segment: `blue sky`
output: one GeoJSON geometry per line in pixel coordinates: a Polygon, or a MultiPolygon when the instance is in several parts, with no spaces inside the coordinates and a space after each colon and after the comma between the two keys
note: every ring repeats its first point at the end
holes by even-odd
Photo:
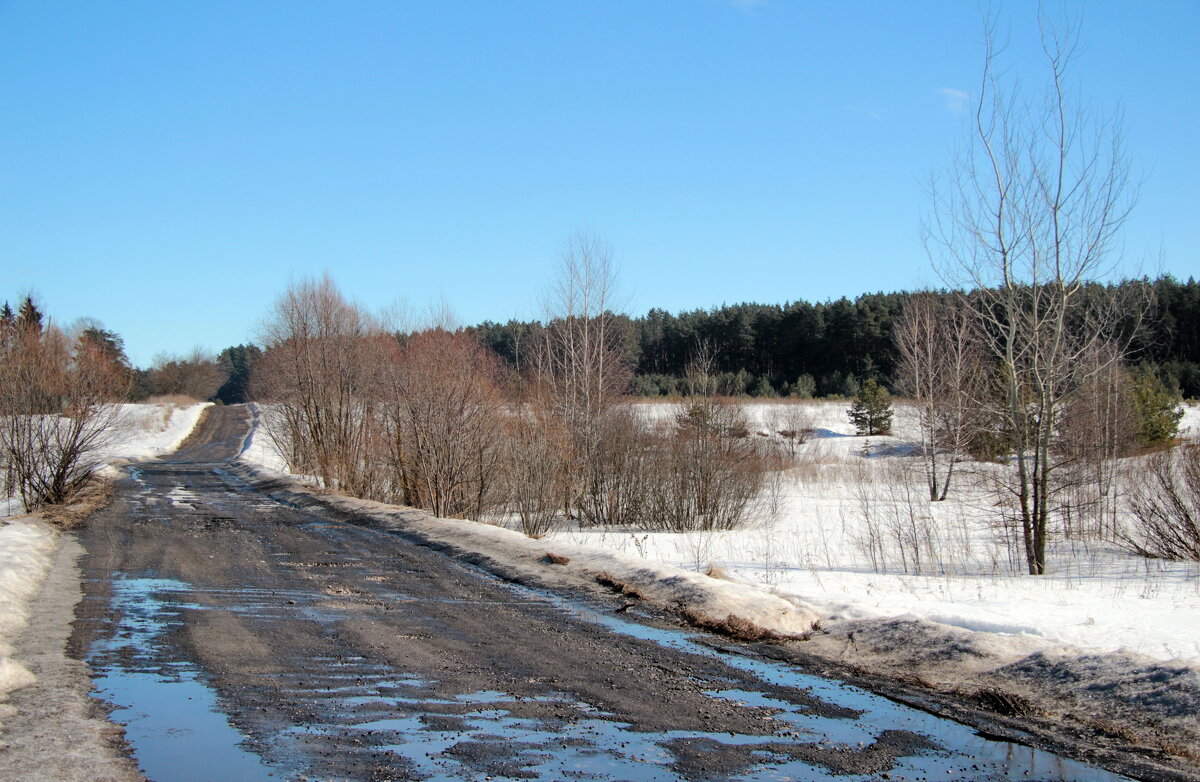
{"type": "MultiPolygon", "coordinates": [[[[538,300],[566,237],[582,228],[605,236],[615,249],[630,312],[690,309],[743,301],[817,300],[934,282],[917,235],[928,173],[946,163],[962,126],[953,95],[973,91],[981,63],[979,11],[971,2],[811,2],[704,0],[421,2],[0,2],[0,299],[34,290],[59,322],[90,315],[124,336],[135,364],[200,344],[215,350],[253,338],[255,325],[290,280],[329,271],[347,294],[372,308],[445,299],[464,323],[540,315],[538,300]]],[[[1129,152],[1143,179],[1138,205],[1122,237],[1130,270],[1199,273],[1200,2],[1114,1],[1082,5],[1086,49],[1073,74],[1095,107],[1123,109],[1129,152]]],[[[1002,11],[1012,77],[1033,84],[1036,53],[1035,4],[1012,1],[1002,11]]]]}

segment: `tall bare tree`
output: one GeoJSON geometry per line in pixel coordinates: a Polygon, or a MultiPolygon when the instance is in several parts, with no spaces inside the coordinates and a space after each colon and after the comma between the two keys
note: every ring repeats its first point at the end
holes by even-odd
{"type": "Polygon", "coordinates": [[[1004,391],[1000,411],[1013,443],[1013,479],[1010,486],[1030,575],[1046,572],[1046,550],[1055,498],[1056,443],[1060,411],[1096,366],[1085,358],[1094,355],[1096,344],[1114,339],[1115,311],[1103,297],[1088,296],[1088,282],[1108,273],[1112,245],[1132,206],[1129,167],[1123,150],[1120,117],[1091,112],[1074,97],[1068,75],[1079,49],[1076,27],[1056,24],[1040,12],[1039,23],[1047,77],[1045,93],[1026,100],[1002,81],[995,38],[995,19],[986,20],[984,65],[967,143],[956,157],[945,182],[935,184],[935,205],[925,234],[946,278],[957,287],[976,289],[964,300],[973,308],[988,350],[998,365],[1004,391]]]}
{"type": "Polygon", "coordinates": [[[922,444],[924,471],[931,501],[945,500],[960,459],[969,451],[972,432],[972,410],[984,391],[984,368],[973,318],[962,303],[932,294],[916,295],[907,303],[895,327],[895,336],[900,359],[898,366],[899,391],[913,399],[917,407],[922,444]]]}
{"type": "Polygon", "coordinates": [[[624,343],[625,335],[619,327],[615,313],[616,274],[611,246],[595,235],[581,232],[571,237],[563,251],[547,304],[547,323],[541,334],[536,360],[538,383],[555,415],[562,421],[571,443],[570,472],[579,479],[565,501],[571,511],[590,473],[597,469],[607,417],[627,389],[630,373],[624,343]]]}

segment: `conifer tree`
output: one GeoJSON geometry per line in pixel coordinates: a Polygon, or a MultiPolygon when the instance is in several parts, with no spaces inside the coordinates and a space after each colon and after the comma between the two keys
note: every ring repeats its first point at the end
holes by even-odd
{"type": "Polygon", "coordinates": [[[850,420],[855,426],[859,436],[890,435],[893,411],[889,392],[874,380],[867,380],[862,385],[848,413],[850,420]]]}
{"type": "Polygon", "coordinates": [[[1179,396],[1168,389],[1151,367],[1143,365],[1134,371],[1132,379],[1132,391],[1138,442],[1145,447],[1169,444],[1176,437],[1180,421],[1184,414],[1179,404],[1179,396]]]}

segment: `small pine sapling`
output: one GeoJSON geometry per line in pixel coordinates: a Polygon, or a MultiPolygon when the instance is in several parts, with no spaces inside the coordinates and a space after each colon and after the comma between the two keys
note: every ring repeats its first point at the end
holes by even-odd
{"type": "Polygon", "coordinates": [[[855,425],[858,436],[890,435],[893,412],[889,391],[874,380],[867,380],[861,387],[848,411],[849,420],[855,425]]]}

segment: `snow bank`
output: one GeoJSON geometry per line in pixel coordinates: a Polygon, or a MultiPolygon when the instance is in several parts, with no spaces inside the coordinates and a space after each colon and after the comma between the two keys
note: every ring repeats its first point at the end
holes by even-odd
{"type": "Polygon", "coordinates": [[[98,454],[103,461],[135,460],[153,458],[175,451],[193,431],[201,416],[212,403],[198,403],[181,407],[173,403],[153,403],[149,404],[123,404],[119,406],[118,428],[110,442],[98,454]]]}
{"type": "Polygon", "coordinates": [[[288,465],[275,443],[266,430],[267,423],[271,420],[273,411],[270,405],[251,404],[253,428],[246,444],[241,458],[245,461],[283,476],[288,473],[288,465]]]}
{"type": "MultiPolygon", "coordinates": [[[[563,542],[530,539],[521,533],[488,524],[462,520],[440,519],[422,513],[404,512],[402,528],[443,544],[470,551],[527,571],[535,566],[544,572],[552,572],[557,569],[610,587],[662,607],[678,610],[699,623],[719,626],[740,620],[764,631],[781,636],[798,636],[810,630],[819,617],[815,611],[801,601],[785,599],[745,584],[714,578],[667,564],[649,562],[619,553],[563,542]]],[[[386,522],[395,511],[395,507],[343,500],[342,504],[356,511],[369,511],[372,516],[386,522]]]]}
{"type": "Polygon", "coordinates": [[[45,577],[55,545],[55,532],[44,523],[35,520],[0,522],[0,621],[0,723],[14,714],[15,710],[3,703],[12,690],[32,684],[35,680],[33,675],[11,656],[13,642],[28,620],[28,602],[37,591],[45,577]]]}

